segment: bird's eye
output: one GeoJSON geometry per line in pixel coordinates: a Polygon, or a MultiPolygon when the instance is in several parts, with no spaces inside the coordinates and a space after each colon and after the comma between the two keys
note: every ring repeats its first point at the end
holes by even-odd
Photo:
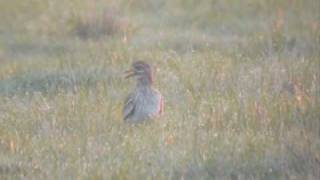
{"type": "Polygon", "coordinates": [[[141,66],[135,66],[135,69],[138,71],[142,71],[144,68],[141,66]]]}

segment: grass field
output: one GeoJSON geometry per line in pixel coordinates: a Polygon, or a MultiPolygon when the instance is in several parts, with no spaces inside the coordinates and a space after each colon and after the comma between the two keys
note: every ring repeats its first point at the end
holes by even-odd
{"type": "Polygon", "coordinates": [[[71,0],[67,1],[31,0],[0,0],[0,179],[233,179],[311,179],[320,179],[320,0],[272,0],[268,1],[260,0],[198,0],[71,0]],[[129,68],[131,63],[137,59],[147,61],[155,67],[156,73],[155,85],[165,97],[165,113],[159,119],[136,125],[124,124],[121,115],[123,101],[135,82],[123,79],[123,71],[129,68]]]}

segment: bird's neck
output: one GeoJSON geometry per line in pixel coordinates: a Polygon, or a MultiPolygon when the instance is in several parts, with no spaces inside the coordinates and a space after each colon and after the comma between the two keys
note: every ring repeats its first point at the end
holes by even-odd
{"type": "Polygon", "coordinates": [[[136,89],[140,89],[145,90],[152,89],[152,84],[150,83],[141,83],[137,82],[136,87],[136,89]]]}
{"type": "Polygon", "coordinates": [[[137,85],[136,83],[137,87],[151,88],[149,87],[151,87],[153,83],[153,79],[151,75],[150,76],[142,77],[137,80],[137,85]]]}

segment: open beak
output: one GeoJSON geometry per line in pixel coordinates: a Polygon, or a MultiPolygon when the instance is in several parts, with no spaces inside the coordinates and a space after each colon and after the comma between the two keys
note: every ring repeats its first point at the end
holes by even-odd
{"type": "Polygon", "coordinates": [[[135,74],[134,70],[130,69],[131,70],[128,70],[124,72],[125,74],[125,78],[127,79],[135,75],[135,74]]]}

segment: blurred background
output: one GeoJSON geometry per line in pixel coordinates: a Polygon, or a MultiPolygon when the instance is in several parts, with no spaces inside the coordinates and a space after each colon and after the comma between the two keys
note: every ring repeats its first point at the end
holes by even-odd
{"type": "Polygon", "coordinates": [[[320,0],[269,0],[223,0],[71,0],[67,1],[31,0],[0,0],[0,178],[9,179],[197,179],[320,179],[320,171],[320,0]],[[123,79],[123,73],[134,60],[144,60],[153,65],[156,72],[155,86],[164,94],[166,104],[165,113],[159,120],[137,125],[123,124],[121,114],[122,102],[135,83],[123,79]]]}

